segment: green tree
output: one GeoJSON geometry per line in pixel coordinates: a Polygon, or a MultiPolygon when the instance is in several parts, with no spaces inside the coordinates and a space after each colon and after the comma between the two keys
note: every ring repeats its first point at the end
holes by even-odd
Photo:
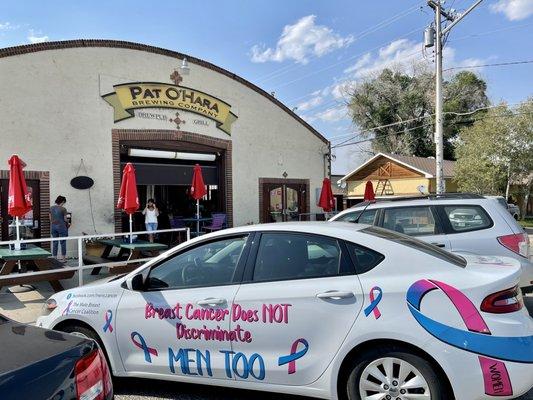
{"type": "Polygon", "coordinates": [[[457,162],[455,170],[455,177],[459,190],[474,192],[482,194],[498,194],[508,196],[510,185],[514,182],[521,183],[530,178],[533,167],[533,99],[529,99],[513,112],[504,104],[490,110],[476,121],[472,126],[464,128],[460,131],[456,148],[457,162]]]}
{"type": "MultiPolygon", "coordinates": [[[[411,75],[386,69],[376,77],[357,86],[351,92],[348,106],[351,113],[353,123],[362,130],[371,130],[362,135],[368,137],[374,134],[375,138],[372,142],[372,149],[376,152],[382,151],[426,157],[435,155],[433,118],[434,110],[434,75],[426,70],[419,71],[411,75]],[[396,122],[408,121],[402,124],[378,129],[374,127],[398,123],[396,122]]],[[[469,123],[471,116],[456,115],[462,113],[468,113],[488,105],[485,82],[472,73],[465,71],[452,76],[450,80],[444,82],[444,112],[456,114],[447,114],[444,123],[444,139],[445,145],[444,154],[446,159],[454,159],[454,143],[461,124],[469,123]]]]}

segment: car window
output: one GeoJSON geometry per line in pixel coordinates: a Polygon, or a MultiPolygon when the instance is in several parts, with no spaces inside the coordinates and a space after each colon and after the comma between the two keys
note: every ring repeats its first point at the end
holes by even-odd
{"type": "Polygon", "coordinates": [[[460,267],[465,267],[467,263],[463,257],[443,250],[438,247],[406,235],[378,227],[372,226],[360,230],[360,232],[385,239],[390,240],[394,242],[422,252],[460,267]]]}
{"type": "MultiPolygon", "coordinates": [[[[371,210],[366,210],[362,213],[361,217],[358,222],[360,223],[372,225],[374,224],[375,217],[377,213],[377,209],[369,209],[371,210]]],[[[348,213],[338,217],[335,221],[351,222],[355,222],[361,213],[362,210],[356,210],[356,211],[348,213]]]]}
{"type": "Polygon", "coordinates": [[[148,278],[148,288],[153,290],[167,288],[181,288],[224,285],[232,283],[234,274],[248,236],[243,236],[213,241],[187,250],[159,264],[152,269],[148,278]]]}
{"type": "Polygon", "coordinates": [[[285,233],[264,233],[261,238],[254,268],[253,281],[266,281],[311,278],[333,276],[340,274],[354,273],[353,267],[342,254],[339,244],[335,239],[317,235],[285,233]]]}
{"type": "Polygon", "coordinates": [[[413,236],[430,235],[437,233],[436,228],[435,219],[429,206],[418,206],[414,207],[406,207],[384,208],[383,227],[387,229],[413,236]]]}
{"type": "Polygon", "coordinates": [[[385,258],[383,254],[359,245],[352,243],[347,243],[348,249],[353,259],[355,260],[357,273],[362,273],[366,272],[370,270],[379,264],[385,258]]]}
{"type": "Polygon", "coordinates": [[[473,205],[447,205],[443,207],[445,214],[449,221],[452,229],[455,232],[463,232],[489,228],[492,226],[492,220],[481,206],[473,205]]]}

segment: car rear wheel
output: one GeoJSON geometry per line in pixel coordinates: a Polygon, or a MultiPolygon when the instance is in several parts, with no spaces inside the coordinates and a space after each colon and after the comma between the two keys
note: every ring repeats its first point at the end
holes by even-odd
{"type": "Polygon", "coordinates": [[[446,396],[446,388],[439,382],[439,378],[429,362],[417,355],[392,349],[377,349],[363,354],[354,362],[347,381],[347,392],[349,400],[371,400],[375,399],[394,400],[405,400],[414,398],[426,400],[444,400],[446,396]]]}

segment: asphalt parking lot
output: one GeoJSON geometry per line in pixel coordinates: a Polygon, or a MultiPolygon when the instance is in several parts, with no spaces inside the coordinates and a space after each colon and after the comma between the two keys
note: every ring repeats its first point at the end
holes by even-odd
{"type": "MultiPolygon", "coordinates": [[[[272,393],[255,392],[242,390],[222,388],[211,386],[194,385],[161,381],[152,381],[140,379],[118,379],[115,383],[115,395],[116,400],[222,400],[246,400],[250,399],[259,400],[273,399],[272,393]]],[[[284,396],[275,394],[276,400],[311,400],[311,398],[295,396],[284,396]]],[[[530,295],[525,297],[525,304],[530,313],[533,317],[533,296],[530,295]]],[[[516,399],[519,400],[533,400],[533,389],[527,394],[516,399]]]]}

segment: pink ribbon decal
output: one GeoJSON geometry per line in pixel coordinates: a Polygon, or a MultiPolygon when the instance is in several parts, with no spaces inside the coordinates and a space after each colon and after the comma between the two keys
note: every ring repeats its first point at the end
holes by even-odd
{"type": "Polygon", "coordinates": [[[152,360],[151,359],[151,355],[158,356],[158,351],[154,348],[148,347],[147,343],[141,335],[140,333],[136,332],[132,332],[131,335],[131,339],[134,345],[144,351],[145,361],[151,364],[152,360]],[[140,339],[137,342],[136,338],[140,339]]]}
{"type": "Polygon", "coordinates": [[[291,349],[291,353],[288,355],[280,357],[278,361],[278,365],[280,366],[288,364],[288,374],[294,374],[296,371],[296,360],[303,357],[307,352],[309,348],[309,345],[306,339],[302,338],[299,338],[292,344],[291,349]],[[304,348],[298,352],[297,350],[300,343],[304,345],[304,348]]]}
{"type": "Polygon", "coordinates": [[[70,311],[71,306],[73,302],[73,300],[71,300],[68,304],[66,308],[65,308],[62,313],[63,317],[64,315],[68,315],[70,311]]]}
{"type": "Polygon", "coordinates": [[[488,358],[483,356],[479,356],[480,365],[483,373],[485,392],[487,395],[496,396],[509,396],[513,395],[513,391],[508,372],[504,363],[500,361],[488,358]]]}
{"type": "Polygon", "coordinates": [[[440,281],[432,280],[418,280],[408,289],[407,296],[408,305],[411,312],[424,329],[441,341],[478,354],[484,382],[485,394],[492,396],[511,396],[513,392],[512,385],[504,362],[487,357],[487,354],[501,352],[503,359],[506,355],[505,351],[516,351],[518,355],[523,355],[514,343],[523,344],[527,348],[530,338],[503,338],[507,346],[501,345],[499,337],[494,337],[479,311],[467,296],[457,289],[440,281]],[[468,330],[464,331],[438,323],[422,314],[420,310],[421,301],[428,292],[438,289],[445,293],[461,317],[468,330]],[[501,348],[497,348],[500,343],[501,348]]]}
{"type": "Polygon", "coordinates": [[[365,308],[364,312],[367,317],[373,312],[374,316],[376,320],[380,318],[381,317],[381,313],[377,307],[382,298],[382,290],[379,286],[375,286],[370,290],[369,297],[370,301],[370,305],[369,306],[365,308]],[[374,292],[378,292],[377,297],[374,297],[374,292]]]}
{"type": "Polygon", "coordinates": [[[112,318],[112,312],[111,310],[107,310],[105,316],[105,320],[106,322],[104,326],[103,327],[103,331],[106,332],[107,332],[108,329],[111,332],[113,332],[113,328],[111,324],[112,318]]]}

